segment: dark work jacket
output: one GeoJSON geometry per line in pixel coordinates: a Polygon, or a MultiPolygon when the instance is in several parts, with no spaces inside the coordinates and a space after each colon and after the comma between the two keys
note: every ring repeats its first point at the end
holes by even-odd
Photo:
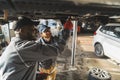
{"type": "MultiPolygon", "coordinates": [[[[60,49],[64,46],[59,45],[61,44],[59,41],[60,40],[55,37],[52,37],[50,41],[48,42],[47,42],[42,38],[39,39],[42,44],[45,45],[51,45],[57,49],[57,54],[59,54],[64,50],[60,49]]],[[[47,69],[48,69],[52,66],[55,66],[56,62],[56,60],[57,56],[56,58],[53,58],[43,61],[44,62],[40,62],[40,67],[47,69]]],[[[50,51],[49,54],[52,54],[50,51]]],[[[62,44],[62,45],[63,45],[64,44],[62,44]]]]}
{"type": "Polygon", "coordinates": [[[55,58],[56,58],[57,55],[58,57],[57,51],[58,50],[50,45],[44,45],[39,41],[35,41],[37,42],[33,41],[21,40],[20,38],[16,37],[14,37],[11,41],[10,43],[0,57],[0,80],[35,80],[36,70],[37,70],[37,66],[36,62],[38,61],[41,62],[48,59],[55,58]]]}

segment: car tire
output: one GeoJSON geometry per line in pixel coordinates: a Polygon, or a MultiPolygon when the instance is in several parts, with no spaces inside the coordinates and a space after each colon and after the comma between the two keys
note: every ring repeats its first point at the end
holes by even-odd
{"type": "Polygon", "coordinates": [[[95,55],[99,57],[104,57],[104,52],[103,48],[101,44],[97,43],[95,46],[95,55]]]}
{"type": "Polygon", "coordinates": [[[88,80],[111,80],[111,76],[110,73],[109,73],[106,71],[102,69],[96,68],[92,68],[94,69],[91,69],[88,76],[88,80]]]}

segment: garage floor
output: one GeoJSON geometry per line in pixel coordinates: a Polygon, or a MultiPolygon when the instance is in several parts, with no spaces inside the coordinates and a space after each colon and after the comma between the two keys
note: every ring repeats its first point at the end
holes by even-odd
{"type": "Polygon", "coordinates": [[[75,57],[75,65],[73,66],[71,66],[71,50],[72,40],[72,36],[69,40],[64,52],[59,56],[57,60],[58,64],[57,69],[58,67],[58,71],[57,75],[56,80],[62,80],[60,79],[65,80],[88,80],[88,75],[89,71],[93,68],[100,68],[104,70],[105,70],[111,74],[112,78],[111,80],[120,80],[120,65],[118,64],[114,61],[106,57],[107,58],[99,58],[94,55],[94,49],[92,43],[93,39],[93,35],[91,34],[79,34],[77,38],[77,45],[75,57]]]}
{"type": "Polygon", "coordinates": [[[89,33],[85,34],[79,34],[77,38],[77,45],[75,57],[75,66],[71,67],[71,44],[72,40],[71,38],[68,42],[68,46],[66,46],[66,50],[63,53],[63,54],[58,57],[58,72],[56,80],[62,80],[60,79],[65,80],[88,80],[88,75],[89,71],[93,68],[99,68],[105,70],[111,74],[112,78],[111,80],[120,80],[120,65],[118,64],[114,61],[106,57],[107,58],[99,58],[94,55],[94,49],[92,43],[93,39],[93,35],[89,33]]]}

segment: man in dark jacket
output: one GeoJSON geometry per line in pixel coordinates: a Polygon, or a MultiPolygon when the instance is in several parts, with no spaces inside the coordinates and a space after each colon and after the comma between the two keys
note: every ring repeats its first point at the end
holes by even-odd
{"type": "Polygon", "coordinates": [[[0,58],[0,80],[35,80],[37,67],[37,63],[38,61],[41,62],[48,59],[55,58],[56,58],[58,52],[57,48],[54,47],[50,45],[44,45],[39,41],[35,41],[35,36],[34,25],[36,25],[36,22],[35,22],[30,19],[26,17],[21,17],[17,22],[16,20],[15,28],[14,28],[16,36],[12,38],[11,42],[9,44],[5,50],[2,54],[0,58]]]}
{"type": "MultiPolygon", "coordinates": [[[[58,53],[60,53],[59,50],[60,48],[58,47],[61,47],[60,44],[56,43],[60,40],[53,37],[52,36],[50,29],[51,28],[45,25],[40,25],[39,31],[40,35],[40,39],[39,40],[42,44],[47,45],[52,45],[54,47],[58,49],[58,53]]],[[[51,58],[53,59],[49,59],[42,62],[40,62],[40,72],[46,74],[46,79],[44,80],[55,80],[56,76],[56,71],[57,73],[56,66],[56,58],[51,58]]],[[[51,54],[53,53],[48,53],[51,54]]]]}

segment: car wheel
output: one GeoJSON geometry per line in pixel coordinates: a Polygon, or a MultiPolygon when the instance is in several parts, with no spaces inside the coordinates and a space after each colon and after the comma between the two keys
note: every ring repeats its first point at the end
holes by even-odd
{"type": "Polygon", "coordinates": [[[91,69],[88,76],[88,80],[111,80],[111,76],[110,73],[109,73],[106,71],[102,69],[96,68],[92,68],[94,69],[91,69]]]}
{"type": "Polygon", "coordinates": [[[95,47],[95,52],[96,56],[100,57],[104,57],[104,52],[103,48],[101,44],[96,44],[95,47]]]}

